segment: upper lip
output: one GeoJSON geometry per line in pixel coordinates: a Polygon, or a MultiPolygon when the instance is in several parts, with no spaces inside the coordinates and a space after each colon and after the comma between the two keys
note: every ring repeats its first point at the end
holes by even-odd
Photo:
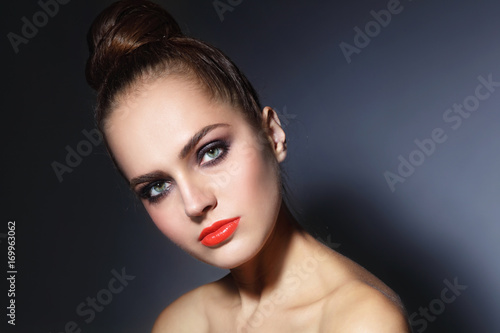
{"type": "Polygon", "coordinates": [[[203,229],[201,232],[198,240],[200,241],[206,236],[211,233],[216,231],[221,227],[226,224],[230,223],[239,219],[239,217],[234,217],[236,218],[231,218],[217,221],[215,222],[211,225],[203,229]]]}

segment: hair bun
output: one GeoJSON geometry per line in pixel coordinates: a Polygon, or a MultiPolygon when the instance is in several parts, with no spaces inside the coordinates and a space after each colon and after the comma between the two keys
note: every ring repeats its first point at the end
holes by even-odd
{"type": "Polygon", "coordinates": [[[158,5],[150,1],[142,0],[122,0],[113,4],[102,12],[93,22],[88,35],[89,56],[86,67],[86,77],[89,84],[93,89],[98,90],[106,80],[109,73],[115,70],[122,58],[146,44],[157,42],[166,39],[183,36],[180,27],[170,14],[158,5]]]}

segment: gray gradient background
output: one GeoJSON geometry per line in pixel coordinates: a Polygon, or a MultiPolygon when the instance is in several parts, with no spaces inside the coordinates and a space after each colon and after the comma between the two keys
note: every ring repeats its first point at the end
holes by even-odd
{"type": "MultiPolygon", "coordinates": [[[[304,224],[319,238],[340,244],[338,249],[376,274],[400,294],[410,314],[440,297],[445,279],[469,286],[424,332],[499,332],[500,218],[500,88],[454,131],[443,119],[444,111],[474,93],[479,75],[500,81],[500,5],[497,1],[449,1],[401,0],[404,9],[348,64],[338,45],[342,42],[353,43],[355,25],[362,28],[372,19],[369,11],[385,9],[388,1],[283,1],[245,0],[220,20],[210,0],[169,1],[157,1],[171,11],[186,32],[217,45],[235,61],[254,84],[264,104],[273,106],[282,114],[289,139],[288,178],[304,224]],[[382,173],[397,172],[399,154],[407,158],[416,147],[413,140],[429,138],[434,128],[442,128],[448,139],[392,193],[382,173]]],[[[20,33],[23,15],[31,18],[40,8],[35,1],[1,2],[3,80],[2,85],[2,215],[0,233],[6,233],[9,219],[17,222],[17,326],[7,326],[5,314],[1,314],[0,332],[62,332],[67,321],[75,321],[84,332],[148,332],[161,309],[188,290],[226,274],[190,258],[160,234],[114,170],[101,145],[59,183],[50,165],[54,161],[64,162],[66,144],[74,148],[84,137],[80,131],[92,129],[93,92],[87,87],[83,72],[87,54],[85,35],[92,20],[110,1],[72,1],[60,7],[58,13],[16,55],[6,36],[8,32],[20,33]],[[137,277],[88,324],[75,311],[77,305],[107,286],[112,269],[120,270],[137,277]]],[[[7,306],[5,277],[7,254],[5,239],[0,239],[0,309],[7,306]]]]}

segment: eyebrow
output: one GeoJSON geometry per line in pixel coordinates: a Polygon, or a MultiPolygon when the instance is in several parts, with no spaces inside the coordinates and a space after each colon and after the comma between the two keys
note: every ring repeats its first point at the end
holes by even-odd
{"type": "MultiPolygon", "coordinates": [[[[191,152],[201,139],[205,136],[211,131],[219,127],[229,126],[229,124],[223,123],[218,123],[203,127],[203,128],[192,136],[187,143],[182,149],[178,156],[179,159],[183,159],[191,152]]],[[[155,180],[167,178],[166,174],[159,170],[157,170],[152,172],[136,177],[130,180],[129,185],[130,188],[133,189],[138,185],[143,183],[150,182],[155,180]]]]}
{"type": "Polygon", "coordinates": [[[133,178],[130,182],[129,186],[133,191],[137,185],[144,183],[149,182],[160,179],[164,179],[167,177],[166,176],[163,172],[158,170],[159,171],[154,171],[150,173],[133,178]]]}
{"type": "Polygon", "coordinates": [[[214,124],[206,126],[199,131],[191,137],[191,138],[188,142],[183,148],[179,154],[179,159],[184,159],[193,149],[203,137],[216,128],[223,126],[229,126],[229,124],[223,123],[216,123],[218,124],[214,124]]]}

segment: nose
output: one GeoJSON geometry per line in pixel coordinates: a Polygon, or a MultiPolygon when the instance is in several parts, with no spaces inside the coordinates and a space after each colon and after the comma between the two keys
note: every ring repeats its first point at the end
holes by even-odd
{"type": "Polygon", "coordinates": [[[180,189],[186,215],[190,217],[197,217],[201,216],[205,214],[216,206],[217,202],[216,198],[212,190],[208,186],[204,186],[205,182],[200,179],[195,179],[189,180],[185,179],[181,184],[177,183],[180,189]]]}

